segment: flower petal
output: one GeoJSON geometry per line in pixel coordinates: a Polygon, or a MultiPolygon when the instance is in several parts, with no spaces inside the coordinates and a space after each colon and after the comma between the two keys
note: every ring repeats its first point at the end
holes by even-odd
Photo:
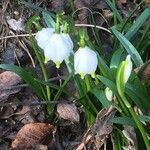
{"type": "Polygon", "coordinates": [[[39,47],[43,49],[44,49],[47,44],[48,44],[48,40],[50,39],[53,34],[55,30],[54,28],[43,28],[42,30],[37,32],[35,38],[39,47]]]}
{"type": "Polygon", "coordinates": [[[53,61],[55,63],[57,62],[62,63],[63,60],[68,58],[70,56],[71,52],[71,51],[70,47],[66,41],[66,39],[62,38],[64,37],[60,35],[62,34],[53,34],[50,39],[47,45],[44,49],[44,53],[46,58],[48,58],[48,59],[53,61]]]}

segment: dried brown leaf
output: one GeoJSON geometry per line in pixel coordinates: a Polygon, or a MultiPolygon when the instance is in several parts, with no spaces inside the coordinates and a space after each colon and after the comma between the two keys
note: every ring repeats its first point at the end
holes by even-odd
{"type": "Polygon", "coordinates": [[[35,146],[37,144],[41,144],[45,145],[49,144],[52,140],[53,136],[54,126],[46,123],[29,123],[31,124],[27,124],[22,127],[17,134],[15,139],[12,143],[11,147],[14,149],[20,149],[31,148],[35,146]]]}
{"type": "Polygon", "coordinates": [[[150,83],[150,63],[146,64],[142,65],[144,66],[139,67],[134,70],[137,74],[141,80],[142,82],[146,83],[150,83]]]}
{"type": "Polygon", "coordinates": [[[1,101],[8,98],[9,95],[14,94],[20,91],[20,88],[15,89],[11,89],[11,87],[16,85],[21,82],[21,78],[16,74],[12,72],[8,71],[6,71],[0,74],[0,101],[1,101]]]}
{"type": "Polygon", "coordinates": [[[66,120],[68,120],[72,122],[79,122],[80,118],[79,113],[76,106],[74,105],[76,104],[71,104],[61,103],[57,105],[57,112],[60,118],[62,118],[66,120]]]}
{"type": "Polygon", "coordinates": [[[127,150],[137,150],[138,149],[138,145],[135,131],[133,127],[129,126],[124,126],[124,128],[123,133],[125,137],[126,137],[128,142],[128,146],[123,149],[127,150]]]}
{"type": "Polygon", "coordinates": [[[95,122],[94,125],[92,125],[85,134],[83,140],[83,141],[78,147],[76,150],[83,150],[85,145],[89,146],[87,147],[92,147],[92,149],[94,149],[99,150],[104,143],[106,143],[106,141],[108,137],[108,135],[112,132],[113,126],[113,125],[109,120],[114,117],[116,110],[115,112],[114,108],[110,107],[110,108],[106,110],[107,109],[102,109],[98,114],[95,122]]]}

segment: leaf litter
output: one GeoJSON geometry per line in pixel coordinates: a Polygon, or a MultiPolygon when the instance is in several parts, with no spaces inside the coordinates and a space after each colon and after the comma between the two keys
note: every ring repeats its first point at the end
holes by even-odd
{"type": "MultiPolygon", "coordinates": [[[[10,102],[13,104],[10,106],[0,106],[0,148],[5,149],[10,149],[10,144],[13,149],[28,149],[29,147],[35,149],[52,149],[74,149],[81,150],[87,147],[87,149],[99,149],[107,143],[113,129],[113,124],[109,122],[109,119],[114,118],[115,112],[113,108],[106,110],[102,109],[97,116],[95,123],[94,123],[88,130],[84,119],[85,117],[84,110],[73,103],[61,103],[57,104],[56,109],[56,114],[58,117],[57,123],[52,125],[46,117],[44,109],[44,104],[40,104],[40,100],[28,86],[24,87],[19,87],[18,85],[22,84],[22,80],[15,74],[11,72],[4,72],[0,74],[0,103],[10,102]],[[38,102],[38,105],[33,105],[32,107],[32,102],[38,102]],[[28,103],[29,106],[22,105],[28,103]],[[45,140],[49,138],[49,141],[45,140]]],[[[35,13],[33,10],[16,4],[16,2],[2,0],[0,3],[0,7],[3,7],[0,11],[0,29],[1,37],[9,36],[11,32],[15,36],[16,33],[21,32],[26,32],[24,23],[31,15],[35,13]],[[5,16],[8,16],[12,19],[9,19],[5,16]],[[18,7],[17,12],[16,11],[16,6],[18,7]]],[[[75,7],[77,16],[76,22],[81,23],[91,23],[90,16],[93,14],[97,24],[101,26],[108,27],[107,21],[110,22],[113,15],[111,9],[106,5],[105,1],[91,0],[85,1],[75,0],[74,3],[75,7]],[[94,15],[93,11],[97,13],[94,15]]],[[[69,12],[70,10],[68,9],[69,1],[64,0],[62,1],[56,1],[52,0],[52,4],[45,0],[38,1],[34,1],[38,6],[49,9],[50,7],[55,13],[59,10],[63,10],[69,12]]],[[[29,42],[27,38],[22,38],[22,40],[10,39],[5,39],[0,41],[0,47],[2,54],[7,47],[9,42],[15,45],[17,49],[23,50],[23,45],[29,45],[29,42]]],[[[129,11],[133,9],[131,5],[126,1],[118,0],[118,7],[124,17],[129,17],[129,11]]],[[[134,133],[126,127],[124,129],[124,133],[126,137],[130,142],[134,146],[136,141],[130,133],[134,133]]],[[[106,34],[105,37],[107,42],[103,42],[104,46],[107,47],[111,44],[106,34]],[[109,41],[109,44],[106,43],[109,41]]],[[[147,76],[148,72],[146,68],[143,82],[147,81],[147,76]]],[[[10,61],[6,59],[6,62],[11,63],[16,63],[13,56],[10,61]]],[[[33,65],[25,61],[24,64],[27,68],[33,65]]],[[[30,45],[24,48],[30,50],[30,45]]],[[[8,51],[11,52],[8,56],[11,56],[12,51],[8,51]]],[[[53,68],[53,70],[56,75],[56,71],[53,68]]],[[[91,35],[94,36],[94,33],[91,35]]],[[[30,54],[30,51],[27,53],[30,54]]],[[[27,59],[23,60],[26,61],[27,59]]]]}

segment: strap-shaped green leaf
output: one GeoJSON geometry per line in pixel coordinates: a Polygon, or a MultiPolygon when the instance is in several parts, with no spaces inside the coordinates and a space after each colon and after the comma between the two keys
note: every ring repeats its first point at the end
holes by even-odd
{"type": "Polygon", "coordinates": [[[143,63],[142,59],[135,47],[131,44],[125,36],[124,36],[118,31],[113,27],[111,29],[113,33],[123,46],[129,55],[131,55],[131,57],[134,62],[136,66],[137,67],[141,66],[143,63]]]}
{"type": "Polygon", "coordinates": [[[150,8],[148,8],[143,11],[143,12],[137,19],[126,34],[125,33],[125,37],[129,40],[136,34],[139,29],[143,24],[150,16],[150,8]]]}

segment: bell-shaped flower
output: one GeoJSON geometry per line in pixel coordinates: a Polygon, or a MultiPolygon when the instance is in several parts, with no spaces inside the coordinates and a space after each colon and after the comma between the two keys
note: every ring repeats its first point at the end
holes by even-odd
{"type": "Polygon", "coordinates": [[[59,68],[61,63],[63,62],[61,61],[68,59],[68,58],[71,54],[73,50],[73,44],[71,40],[71,38],[69,42],[62,34],[58,34],[54,33],[49,40],[45,48],[44,47],[45,63],[46,63],[50,60],[51,60],[56,64],[56,68],[59,68]]]}
{"type": "Polygon", "coordinates": [[[73,44],[72,40],[69,35],[70,34],[64,33],[60,34],[63,36],[67,43],[69,47],[69,48],[72,52],[73,54],[73,44]]]}
{"type": "Polygon", "coordinates": [[[90,74],[93,78],[95,77],[95,73],[98,63],[97,55],[93,50],[86,46],[82,48],[81,46],[76,52],[74,56],[74,66],[75,72],[76,74],[80,74],[82,79],[84,79],[84,77],[86,74],[90,74]]]}
{"type": "Polygon", "coordinates": [[[35,38],[39,47],[44,50],[45,46],[48,44],[49,40],[53,34],[55,30],[54,28],[43,28],[42,30],[37,32],[35,36],[35,38]]]}

